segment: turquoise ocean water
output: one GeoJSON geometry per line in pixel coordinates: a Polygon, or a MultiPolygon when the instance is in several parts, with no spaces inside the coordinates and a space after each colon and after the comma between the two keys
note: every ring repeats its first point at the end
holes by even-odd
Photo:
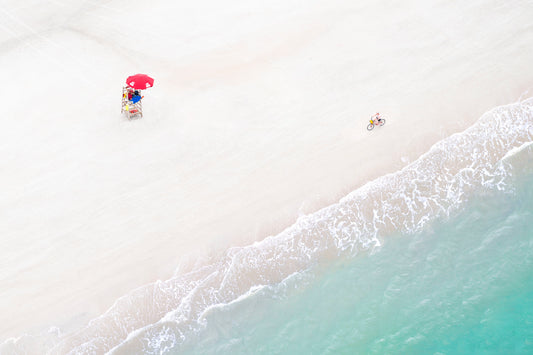
{"type": "Polygon", "coordinates": [[[106,312],[77,331],[63,334],[58,327],[39,335],[25,335],[0,344],[2,354],[305,354],[533,354],[533,98],[490,110],[468,129],[440,141],[418,159],[399,171],[381,177],[353,191],[337,203],[298,219],[295,224],[280,233],[248,246],[230,248],[224,254],[188,270],[178,271],[172,278],[143,286],[123,296],[106,312]]]}
{"type": "Polygon", "coordinates": [[[305,275],[288,280],[283,288],[266,288],[242,301],[213,311],[206,317],[207,327],[189,342],[170,353],[205,354],[354,354],[533,354],[533,146],[512,157],[517,165],[512,182],[505,191],[477,191],[466,205],[449,218],[431,223],[423,231],[413,234],[395,234],[380,248],[367,255],[327,265],[316,266],[305,275]]]}
{"type": "MultiPolygon", "coordinates": [[[[455,194],[449,184],[446,195],[462,196],[448,204],[456,207],[440,217],[419,220],[429,220],[423,227],[407,229],[403,232],[393,231],[380,238],[383,242],[354,256],[350,254],[327,262],[318,262],[305,272],[293,274],[279,284],[259,288],[251,292],[243,299],[209,309],[202,318],[205,327],[194,335],[167,349],[169,353],[204,354],[340,354],[390,354],[394,353],[413,354],[533,354],[533,146],[528,142],[499,150],[501,143],[487,144],[485,135],[479,141],[490,164],[479,170],[491,170],[486,177],[475,177],[476,163],[465,177],[488,182],[471,185],[468,191],[466,181],[459,183],[461,194],[455,194]]],[[[516,114],[524,114],[512,106],[486,116],[486,123],[516,114]]],[[[466,155],[479,151],[474,144],[466,155]]],[[[510,141],[518,137],[508,132],[510,141]]],[[[456,142],[453,137],[442,145],[456,142]]],[[[418,201],[427,201],[419,195],[418,201]]]]}

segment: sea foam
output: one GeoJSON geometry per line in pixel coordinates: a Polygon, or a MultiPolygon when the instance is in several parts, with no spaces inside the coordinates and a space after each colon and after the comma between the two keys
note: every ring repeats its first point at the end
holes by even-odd
{"type": "MultiPolygon", "coordinates": [[[[75,333],[55,336],[53,342],[43,342],[51,354],[111,352],[117,354],[146,353],[150,354],[163,353],[184,342],[191,334],[205,327],[205,315],[211,309],[231,304],[273,285],[278,285],[288,278],[302,273],[318,263],[341,258],[349,258],[382,245],[392,232],[412,233],[419,232],[435,219],[446,218],[460,209],[473,193],[495,190],[510,190],[507,180],[512,172],[505,158],[533,140],[533,98],[513,104],[499,107],[484,114],[474,125],[463,132],[455,134],[439,142],[418,159],[401,170],[381,177],[368,183],[344,197],[339,202],[309,215],[301,216],[297,222],[280,233],[248,246],[231,248],[220,258],[189,272],[178,274],[167,281],[159,281],[136,289],[117,300],[109,310],[75,333]]],[[[0,350],[14,353],[27,347],[25,337],[5,341],[0,350]]]]}

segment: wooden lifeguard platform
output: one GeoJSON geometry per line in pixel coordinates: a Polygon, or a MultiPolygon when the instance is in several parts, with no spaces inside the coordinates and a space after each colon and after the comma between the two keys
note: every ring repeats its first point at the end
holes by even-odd
{"type": "Polygon", "coordinates": [[[142,99],[135,103],[130,99],[132,96],[135,90],[125,85],[122,89],[122,102],[121,113],[125,114],[129,119],[134,118],[132,117],[138,116],[143,117],[142,108],[142,99]]]}

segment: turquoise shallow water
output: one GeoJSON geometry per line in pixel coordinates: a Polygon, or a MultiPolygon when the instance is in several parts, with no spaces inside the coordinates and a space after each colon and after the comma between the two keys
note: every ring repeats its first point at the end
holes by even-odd
{"type": "Polygon", "coordinates": [[[369,182],[342,198],[339,202],[300,218],[282,232],[251,245],[230,248],[221,256],[199,264],[189,271],[178,272],[169,279],[148,284],[132,291],[117,300],[110,309],[77,331],[64,334],[58,327],[36,336],[29,334],[0,344],[0,353],[101,354],[356,354],[533,354],[533,291],[531,270],[533,254],[533,98],[492,109],[468,129],[441,140],[418,159],[400,170],[369,182]]]}
{"type": "Polygon", "coordinates": [[[281,354],[395,354],[532,354],[533,348],[533,149],[529,147],[512,158],[518,165],[511,185],[504,191],[483,191],[475,194],[458,213],[445,220],[439,219],[417,234],[390,236],[381,248],[370,253],[327,265],[316,265],[304,275],[296,275],[277,287],[259,289],[251,296],[220,308],[211,309],[206,317],[206,328],[180,346],[172,349],[170,353],[281,354]]]}

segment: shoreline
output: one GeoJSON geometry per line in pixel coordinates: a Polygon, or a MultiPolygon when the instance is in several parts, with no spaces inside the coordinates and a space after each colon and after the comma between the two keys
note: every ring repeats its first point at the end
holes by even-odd
{"type": "Polygon", "coordinates": [[[178,275],[168,280],[149,285],[129,293],[93,324],[61,342],[56,351],[68,351],[89,341],[98,348],[107,349],[111,346],[123,352],[130,348],[137,349],[140,338],[150,343],[159,337],[168,338],[166,323],[170,322],[180,329],[197,323],[201,327],[201,316],[215,304],[230,304],[257,287],[277,285],[288,277],[305,271],[312,265],[366,252],[386,242],[388,234],[397,231],[410,234],[422,230],[427,223],[458,212],[466,199],[477,189],[499,190],[513,174],[498,162],[530,139],[533,98],[517,108],[517,103],[498,107],[490,111],[483,121],[463,132],[445,139],[404,169],[377,179],[354,191],[340,201],[302,218],[279,234],[248,246],[228,250],[223,257],[185,274],[178,275]],[[124,329],[136,329],[132,334],[124,329]],[[135,315],[131,314],[131,308],[136,309],[135,315]]]}
{"type": "MultiPolygon", "coordinates": [[[[129,57],[126,51],[110,54],[108,49],[125,34],[112,32],[101,43],[90,38],[118,23],[121,16],[98,9],[110,19],[99,28],[92,17],[72,26],[86,27],[85,33],[55,33],[20,50],[1,52],[2,64],[14,67],[11,78],[22,86],[0,92],[14,101],[6,103],[6,130],[14,137],[5,137],[0,153],[7,157],[1,168],[14,173],[1,179],[3,186],[12,186],[0,208],[10,223],[0,229],[13,253],[6,263],[4,283],[10,287],[0,299],[0,312],[11,320],[0,329],[0,340],[54,326],[74,329],[108,309],[119,298],[136,288],[172,276],[181,263],[183,269],[225,252],[231,246],[246,246],[282,231],[303,214],[309,214],[338,201],[352,191],[381,176],[399,170],[422,155],[436,142],[468,127],[493,107],[514,102],[531,86],[533,75],[526,71],[533,52],[508,44],[504,51],[496,39],[474,38],[495,53],[489,60],[483,51],[470,48],[460,34],[425,34],[423,21],[417,37],[404,39],[399,49],[394,33],[409,16],[397,19],[389,12],[390,27],[383,28],[373,39],[387,38],[376,44],[368,38],[352,37],[366,22],[353,21],[381,9],[370,7],[361,15],[317,6],[305,13],[288,16],[281,25],[266,17],[256,33],[236,39],[240,45],[208,47],[188,54],[189,63],[199,58],[208,58],[199,64],[177,67],[170,64],[185,53],[176,50],[165,57],[165,47],[150,57],[129,57]],[[119,85],[125,73],[145,70],[156,76],[156,86],[145,95],[146,119],[128,123],[117,115],[119,85]],[[96,73],[79,65],[86,52],[93,54],[102,72],[94,77],[101,84],[101,105],[86,106],[84,98],[94,96],[94,84],[75,86],[63,67],[87,79],[96,73]],[[50,88],[51,98],[41,98],[29,75],[40,72],[55,85],[50,88]],[[377,110],[385,115],[388,124],[369,133],[365,130],[367,118],[377,110]],[[23,105],[27,96],[35,97],[35,105],[55,114],[39,116],[23,105]],[[371,62],[365,54],[381,47],[381,56],[371,62]],[[35,53],[46,53],[45,63],[34,62],[35,53]],[[175,84],[189,70],[189,78],[203,78],[175,84]],[[305,36],[305,45],[292,49],[292,43],[305,36]],[[268,33],[287,33],[287,42],[268,33]],[[47,58],[67,60],[50,65],[47,58]],[[304,31],[298,25],[317,24],[304,31]],[[221,59],[227,60],[217,67],[211,65],[221,59]],[[444,48],[450,56],[440,59],[444,48]],[[422,51],[412,43],[423,43],[422,51]],[[288,24],[295,17],[298,24],[288,24]]],[[[150,18],[157,23],[158,12],[150,18]]]]}
{"type": "MultiPolygon", "coordinates": [[[[273,218],[278,218],[278,221],[272,224],[265,223],[265,229],[270,231],[262,234],[259,232],[255,235],[260,237],[252,242],[257,242],[262,240],[269,236],[277,235],[278,234],[295,223],[297,218],[303,214],[311,214],[338,202],[352,192],[358,189],[367,183],[385,175],[399,171],[410,163],[410,161],[403,161],[399,162],[393,158],[393,164],[387,165],[382,161],[372,170],[366,176],[376,175],[368,179],[359,176],[360,184],[352,188],[347,188],[345,193],[343,189],[339,193],[339,197],[328,197],[321,195],[321,199],[310,202],[310,200],[304,200],[302,204],[307,203],[306,212],[302,207],[292,210],[292,215],[288,215],[284,211],[281,215],[274,212],[268,217],[273,218]]],[[[93,319],[99,315],[105,313],[101,308],[92,312],[85,312],[85,314],[78,314],[73,317],[67,316],[63,322],[57,322],[63,324],[51,324],[44,327],[36,328],[28,333],[22,331],[2,339],[2,343],[11,339],[18,339],[31,334],[35,335],[35,331],[47,333],[49,328],[52,329],[58,327],[64,332],[68,333],[81,328],[86,324],[88,320],[93,319]]],[[[171,265],[171,269],[175,270],[181,274],[198,267],[198,262],[205,263],[211,260],[218,258],[219,253],[225,253],[227,249],[217,248],[207,250],[206,254],[195,254],[193,250],[192,253],[182,255],[183,259],[179,265],[171,265]]],[[[230,246],[238,246],[243,247],[251,244],[247,240],[242,240],[238,241],[226,239],[225,242],[232,242],[230,246]]],[[[152,280],[145,284],[139,285],[134,289],[146,287],[156,280],[152,280]]],[[[431,146],[441,140],[440,138],[434,142],[427,140],[423,141],[431,146]]],[[[130,293],[134,290],[130,289],[126,293],[121,295],[113,301],[113,305],[117,299],[130,293]]],[[[429,148],[419,154],[415,160],[429,150],[429,148]]],[[[168,280],[174,272],[168,275],[168,277],[159,279],[168,280]]],[[[274,208],[269,211],[279,211],[274,208]]],[[[424,132],[430,134],[436,132],[424,132]]],[[[484,111],[488,113],[491,109],[484,111]]],[[[410,152],[412,155],[417,153],[410,152]]]]}

